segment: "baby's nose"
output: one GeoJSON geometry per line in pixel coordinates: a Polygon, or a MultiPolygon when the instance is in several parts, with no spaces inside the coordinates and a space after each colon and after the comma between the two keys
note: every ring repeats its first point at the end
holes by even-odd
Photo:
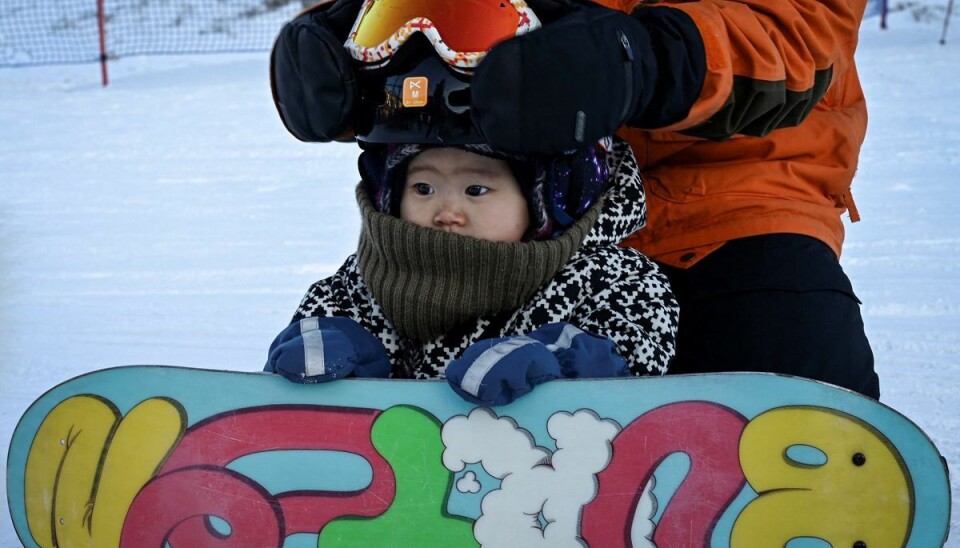
{"type": "Polygon", "coordinates": [[[451,202],[444,202],[441,207],[437,212],[434,219],[435,224],[442,226],[459,225],[461,226],[465,224],[466,220],[466,216],[462,208],[458,204],[451,202]]]}

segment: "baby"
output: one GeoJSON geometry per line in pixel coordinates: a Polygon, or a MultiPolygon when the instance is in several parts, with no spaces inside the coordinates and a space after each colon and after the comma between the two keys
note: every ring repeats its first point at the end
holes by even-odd
{"type": "Polygon", "coordinates": [[[363,220],[359,248],[334,275],[311,286],[291,324],[273,343],[266,369],[299,382],[316,382],[348,376],[411,378],[445,378],[467,400],[490,405],[508,403],[540,382],[554,378],[663,374],[673,351],[678,309],[666,282],[653,263],[635,251],[615,245],[645,222],[643,190],[633,156],[626,143],[616,142],[608,153],[601,144],[558,157],[527,159],[491,151],[487,146],[366,145],[359,162],[363,181],[356,192],[363,220]]]}
{"type": "MultiPolygon", "coordinates": [[[[356,84],[354,100],[329,102],[338,95],[309,95],[294,79],[274,78],[274,94],[282,120],[295,135],[307,139],[319,128],[324,135],[339,135],[346,119],[362,149],[359,161],[361,180],[356,192],[362,223],[358,249],[335,274],[312,285],[290,324],[273,342],[265,369],[297,382],[319,382],[345,377],[446,378],[457,393],[472,402],[493,405],[508,403],[547,379],[662,374],[674,352],[679,309],[665,278],[650,259],[618,244],[645,224],[646,204],[636,160],[627,143],[607,139],[556,155],[522,156],[489,148],[474,124],[469,102],[471,74],[488,46],[509,34],[527,32],[539,24],[524,2],[494,4],[492,16],[515,15],[515,25],[489,26],[478,19],[464,39],[502,31],[475,45],[439,39],[448,28],[427,32],[422,21],[391,11],[361,10],[343,50],[310,11],[285,27],[284,34],[310,28],[306,36],[325,43],[301,69],[333,87],[356,84]]],[[[275,48],[274,67],[286,67],[304,52],[275,48]]]]}

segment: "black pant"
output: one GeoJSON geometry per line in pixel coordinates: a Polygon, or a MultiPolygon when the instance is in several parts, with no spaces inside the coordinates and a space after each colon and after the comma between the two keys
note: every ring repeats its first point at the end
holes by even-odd
{"type": "Polygon", "coordinates": [[[823,381],[848,388],[874,398],[879,398],[879,381],[874,369],[873,355],[864,332],[858,299],[832,250],[822,242],[805,236],[786,234],[773,234],[731,241],[687,270],[660,265],[671,282],[680,306],[680,322],[676,355],[670,367],[669,373],[687,373],[733,371],[758,371],[784,373],[823,381]]]}

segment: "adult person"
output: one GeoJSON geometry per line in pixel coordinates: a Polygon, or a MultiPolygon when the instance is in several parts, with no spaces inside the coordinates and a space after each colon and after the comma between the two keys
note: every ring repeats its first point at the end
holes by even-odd
{"type": "MultiPolygon", "coordinates": [[[[631,142],[648,185],[649,224],[626,242],[662,264],[681,306],[681,321],[672,373],[748,370],[788,373],[830,382],[878,398],[879,386],[856,295],[838,262],[844,235],[842,215],[859,220],[850,189],[866,127],[866,108],[853,57],[866,0],[669,0],[640,4],[635,0],[602,0],[598,3],[563,0],[529,0],[530,5],[545,24],[540,30],[503,41],[492,49],[475,72],[470,103],[473,121],[492,147],[523,153],[553,153],[571,149],[621,128],[620,135],[631,142]]],[[[345,39],[357,11],[373,0],[343,0],[313,10],[299,27],[284,29],[274,50],[274,91],[287,127],[303,140],[330,140],[349,132],[353,82],[349,68],[342,69],[340,78],[318,77],[317,64],[348,67],[349,63],[330,54],[330,43],[345,39]]],[[[447,2],[453,13],[465,3],[447,2]]]]}

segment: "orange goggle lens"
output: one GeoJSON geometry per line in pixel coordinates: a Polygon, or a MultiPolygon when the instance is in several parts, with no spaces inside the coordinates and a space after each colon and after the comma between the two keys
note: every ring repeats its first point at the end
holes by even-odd
{"type": "Polygon", "coordinates": [[[365,48],[376,48],[393,37],[410,22],[413,31],[420,30],[416,26],[433,25],[446,46],[455,52],[481,52],[489,50],[496,43],[517,34],[519,28],[530,22],[528,16],[520,12],[512,2],[505,0],[373,0],[366,3],[357,23],[353,40],[359,46],[365,48]],[[417,23],[424,19],[428,22],[417,23]]]}

